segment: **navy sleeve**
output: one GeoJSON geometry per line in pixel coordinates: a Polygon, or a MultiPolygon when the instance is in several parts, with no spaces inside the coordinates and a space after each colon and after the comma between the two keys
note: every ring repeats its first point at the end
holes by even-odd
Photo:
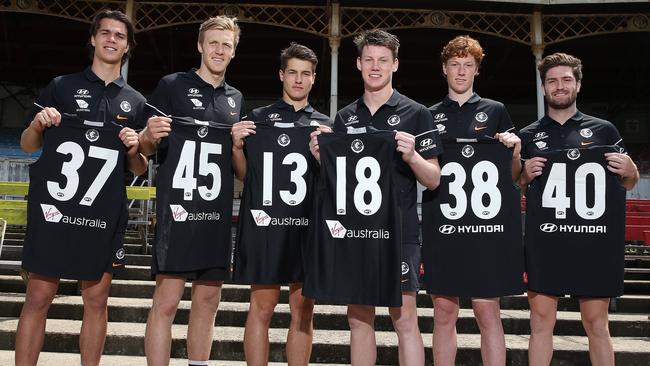
{"type": "Polygon", "coordinates": [[[346,130],[344,122],[340,113],[337,113],[335,117],[334,122],[332,128],[334,132],[343,132],[346,130]]]}
{"type": "Polygon", "coordinates": [[[145,109],[145,113],[144,120],[148,120],[151,116],[159,116],[162,114],[167,115],[171,115],[173,114],[169,91],[170,85],[166,80],[166,78],[162,78],[159,82],[157,86],[147,102],[150,106],[145,109]]]}
{"type": "Polygon", "coordinates": [[[500,114],[499,124],[497,130],[497,131],[502,132],[516,132],[510,116],[506,108],[502,103],[499,108],[501,109],[500,114]]]}

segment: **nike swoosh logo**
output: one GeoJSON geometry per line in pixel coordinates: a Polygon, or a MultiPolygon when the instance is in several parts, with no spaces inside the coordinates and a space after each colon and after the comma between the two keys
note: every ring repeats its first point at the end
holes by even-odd
{"type": "Polygon", "coordinates": [[[594,143],[593,141],[589,141],[587,142],[581,142],[582,147],[583,146],[586,146],[594,143]]]}
{"type": "Polygon", "coordinates": [[[114,263],[116,262],[112,263],[112,267],[119,267],[125,265],[121,263],[114,263]]]}
{"type": "Polygon", "coordinates": [[[488,127],[486,126],[482,126],[484,127],[474,127],[475,132],[476,131],[479,131],[484,129],[488,127]]]}
{"type": "Polygon", "coordinates": [[[116,117],[118,120],[127,120],[128,118],[129,117],[122,116],[118,114],[116,117]]]}
{"type": "Polygon", "coordinates": [[[231,116],[234,116],[238,113],[235,112],[231,112],[233,111],[229,112],[231,116]]]}

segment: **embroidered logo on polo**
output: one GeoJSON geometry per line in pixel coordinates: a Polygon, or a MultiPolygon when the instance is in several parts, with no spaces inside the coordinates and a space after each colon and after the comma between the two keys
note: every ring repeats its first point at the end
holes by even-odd
{"type": "Polygon", "coordinates": [[[567,157],[572,160],[575,160],[579,158],[580,156],[581,155],[579,150],[577,149],[571,149],[567,151],[567,157]]]}
{"type": "Polygon", "coordinates": [[[89,106],[89,105],[86,101],[78,99],[75,100],[80,109],[79,109],[76,111],[83,110],[87,110],[89,106]]]}
{"type": "Polygon", "coordinates": [[[542,131],[543,132],[537,132],[534,136],[534,137],[533,141],[537,141],[548,138],[548,134],[546,132],[542,131]]]}
{"type": "Polygon", "coordinates": [[[433,122],[443,122],[447,120],[447,116],[443,113],[436,113],[433,117],[433,118],[435,121],[433,122]]]}
{"type": "Polygon", "coordinates": [[[391,126],[394,126],[400,123],[400,117],[397,115],[392,115],[387,119],[387,123],[391,126]]]}
{"type": "Polygon", "coordinates": [[[488,115],[484,112],[478,112],[475,116],[475,120],[481,123],[483,123],[487,121],[488,119],[488,115]]]}
{"type": "Polygon", "coordinates": [[[125,256],[125,250],[122,248],[121,248],[117,250],[115,254],[115,257],[119,260],[123,259],[125,256]]]}
{"type": "Polygon", "coordinates": [[[92,96],[90,94],[89,90],[85,89],[79,89],[76,91],[76,95],[75,93],[74,98],[91,98],[92,96]]]}
{"type": "Polygon", "coordinates": [[[194,106],[198,108],[203,107],[203,106],[202,102],[198,99],[194,98],[191,98],[190,100],[194,105],[194,106]]]}
{"type": "Polygon", "coordinates": [[[354,115],[352,115],[347,118],[347,122],[345,124],[346,126],[352,124],[358,123],[358,116],[354,115]]]}
{"type": "Polygon", "coordinates": [[[579,131],[579,133],[580,135],[585,138],[589,138],[593,136],[593,131],[588,128],[584,128],[579,131]]]}
{"type": "Polygon", "coordinates": [[[122,111],[127,113],[131,111],[132,109],[131,104],[127,101],[123,101],[120,103],[120,107],[122,111]]]}
{"type": "Polygon", "coordinates": [[[270,122],[275,122],[282,121],[281,115],[278,113],[272,113],[268,115],[268,118],[270,122]]]}
{"type": "Polygon", "coordinates": [[[285,147],[290,144],[290,137],[286,134],[282,134],[278,137],[277,141],[280,146],[285,147]]]}
{"type": "Polygon", "coordinates": [[[364,147],[364,146],[363,142],[359,139],[356,139],[352,141],[351,146],[351,150],[356,153],[359,153],[363,151],[364,147]]]}
{"type": "Polygon", "coordinates": [[[191,88],[187,90],[189,91],[188,92],[187,96],[190,97],[202,97],[202,94],[200,94],[200,90],[196,88],[191,88]]]}
{"type": "Polygon", "coordinates": [[[208,134],[208,127],[204,126],[202,126],[202,127],[198,129],[197,134],[200,138],[205,138],[208,134]]]}
{"type": "Polygon", "coordinates": [[[475,151],[474,150],[473,146],[469,145],[466,145],[462,148],[461,152],[462,156],[466,157],[464,158],[469,158],[473,156],[475,151]]]}
{"type": "Polygon", "coordinates": [[[543,150],[548,149],[547,143],[543,141],[538,141],[534,144],[539,148],[537,149],[543,150]]]}
{"type": "Polygon", "coordinates": [[[97,141],[99,138],[99,132],[95,129],[90,129],[85,132],[85,136],[88,141],[93,142],[97,141]]]}
{"type": "Polygon", "coordinates": [[[443,124],[437,124],[436,127],[438,131],[439,135],[442,134],[447,133],[446,128],[447,127],[443,124]]]}
{"type": "Polygon", "coordinates": [[[407,263],[406,262],[402,262],[401,265],[401,274],[403,275],[407,274],[410,270],[410,269],[407,263]]]}
{"type": "Polygon", "coordinates": [[[232,97],[228,97],[227,100],[228,104],[231,108],[235,108],[236,107],[236,103],[234,99],[232,97]]]}

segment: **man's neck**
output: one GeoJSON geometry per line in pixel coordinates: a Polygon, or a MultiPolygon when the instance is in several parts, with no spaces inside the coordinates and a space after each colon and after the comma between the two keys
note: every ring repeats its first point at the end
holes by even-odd
{"type": "Polygon", "coordinates": [[[105,82],[105,86],[109,84],[120,77],[121,68],[121,64],[110,64],[94,59],[92,64],[91,69],[95,75],[105,82]]]}
{"type": "Polygon", "coordinates": [[[556,109],[549,106],[548,109],[548,116],[555,121],[562,125],[577,113],[577,107],[575,103],[567,108],[560,109],[556,109]]]}
{"type": "Polygon", "coordinates": [[[390,84],[386,87],[376,91],[364,90],[363,100],[366,105],[369,109],[372,115],[383,105],[389,100],[392,95],[394,90],[390,84]]]}
{"type": "Polygon", "coordinates": [[[223,73],[214,73],[210,72],[207,68],[202,65],[196,72],[198,76],[206,82],[210,84],[215,88],[222,84],[225,76],[225,72],[223,73]]]}
{"type": "Polygon", "coordinates": [[[461,106],[471,98],[473,94],[473,88],[471,88],[465,92],[461,94],[457,93],[450,88],[448,90],[448,95],[451,100],[455,101],[461,106]]]}
{"type": "Polygon", "coordinates": [[[294,111],[298,111],[304,108],[308,105],[308,100],[309,99],[305,98],[301,100],[294,100],[289,97],[286,93],[283,93],[283,97],[282,98],[284,102],[288,104],[293,106],[294,110],[294,111]]]}

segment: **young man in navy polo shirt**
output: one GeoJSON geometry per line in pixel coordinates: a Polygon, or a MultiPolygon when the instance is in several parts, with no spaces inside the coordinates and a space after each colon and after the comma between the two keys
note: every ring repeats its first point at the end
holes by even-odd
{"type": "MultiPolygon", "coordinates": [[[[603,145],[615,145],[620,152],[604,153],[608,171],[620,176],[620,185],[628,190],[632,189],[639,179],[639,173],[635,164],[625,152],[625,147],[618,131],[614,125],[608,121],[584,114],[577,109],[576,100],[581,87],[582,73],[582,64],[580,59],[564,53],[557,53],[546,56],[538,65],[544,94],[548,109],[544,117],[521,130],[522,156],[525,161],[520,181],[523,190],[545,171],[549,169],[546,158],[539,156],[545,151],[572,149],[603,145]]],[[[552,258],[530,258],[539,252],[531,252],[527,241],[528,298],[531,310],[531,335],[529,345],[529,365],[547,365],[551,363],[553,350],[553,330],[555,324],[558,300],[565,293],[547,293],[536,286],[545,287],[552,275],[539,279],[531,277],[538,271],[530,267],[533,263],[543,269],[552,268],[553,274],[566,272],[566,267],[552,258]]],[[[601,283],[596,293],[588,293],[594,289],[573,288],[571,295],[578,295],[582,322],[589,340],[589,351],[591,363],[598,365],[614,365],[614,354],[608,327],[608,311],[610,298],[602,295],[618,296],[620,294],[608,294],[601,283]]],[[[590,261],[581,256],[566,261],[570,267],[581,266],[587,270],[600,271],[590,261]]],[[[620,277],[623,272],[623,250],[620,250],[620,277]]],[[[591,250],[588,255],[599,256],[598,250],[591,250]]],[[[619,282],[618,291],[622,293],[623,285],[619,282]]],[[[562,245],[574,245],[570,239],[562,245]]],[[[569,250],[557,254],[566,257],[569,250]]],[[[578,287],[588,286],[582,282],[578,287]]],[[[552,195],[561,196],[557,192],[552,195]]],[[[594,242],[590,247],[598,245],[594,242]]]]}
{"type": "MultiPolygon", "coordinates": [[[[28,125],[21,137],[21,148],[27,152],[37,151],[42,145],[44,130],[60,125],[63,113],[75,115],[82,120],[115,123],[125,126],[119,131],[119,137],[127,148],[127,168],[136,175],[144,173],[147,166],[147,159],[138,152],[138,138],[134,129],[142,124],[145,101],[144,97],[128,85],[120,74],[121,66],[128,58],[135,45],[134,28],[129,19],[122,12],[105,10],[96,15],[91,25],[89,44],[92,51],[92,66],[79,73],[57,77],[47,87],[36,102],[27,119],[28,125]]],[[[30,275],[25,302],[23,306],[16,336],[16,365],[36,365],[43,343],[47,311],[58,289],[59,279],[40,275],[37,268],[30,275]]],[[[105,271],[100,279],[81,281],[81,291],[84,304],[84,314],[80,337],[81,365],[98,365],[103,350],[107,324],[107,300],[114,269],[123,269],[123,249],[105,271]]],[[[119,228],[115,238],[117,244],[121,246],[123,238],[123,228],[119,228]]]]}

